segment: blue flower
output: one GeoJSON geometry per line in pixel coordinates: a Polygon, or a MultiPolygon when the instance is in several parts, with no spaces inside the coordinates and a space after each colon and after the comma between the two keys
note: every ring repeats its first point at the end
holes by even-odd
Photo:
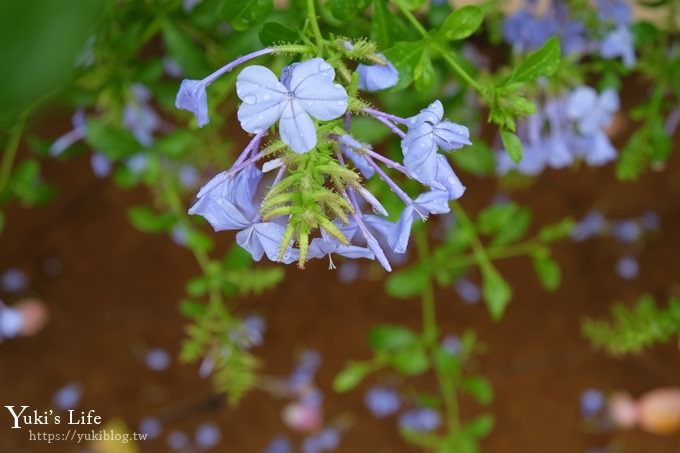
{"type": "Polygon", "coordinates": [[[208,114],[208,108],[206,88],[208,84],[203,80],[198,80],[185,79],[181,83],[176,99],[175,104],[176,108],[191,111],[196,117],[197,123],[200,128],[207,125],[209,121],[208,114]]]}
{"type": "Polygon", "coordinates": [[[341,85],[333,83],[335,73],[332,67],[321,58],[316,58],[288,66],[282,72],[280,82],[269,69],[262,66],[250,66],[243,70],[237,78],[236,88],[239,98],[243,101],[238,110],[238,118],[244,130],[255,134],[265,130],[279,120],[279,133],[283,142],[296,152],[301,153],[307,152],[316,146],[317,136],[315,124],[311,117],[325,121],[336,119],[344,114],[347,109],[348,101],[348,94],[341,85]]]}
{"type": "Polygon", "coordinates": [[[438,428],[441,423],[441,417],[437,412],[431,409],[412,409],[405,412],[399,417],[399,424],[402,429],[405,429],[420,432],[431,432],[438,428]]]}
{"type": "Polygon", "coordinates": [[[383,65],[379,64],[371,65],[359,64],[356,69],[359,77],[358,82],[359,89],[370,92],[383,90],[395,86],[399,80],[399,73],[389,60],[383,54],[379,53],[375,54],[386,62],[383,65]]]}
{"type": "MultiPolygon", "coordinates": [[[[237,243],[244,249],[248,251],[254,261],[260,261],[265,254],[269,260],[276,262],[278,260],[282,238],[286,228],[282,225],[274,222],[261,222],[259,223],[254,223],[237,233],[236,238],[237,243]]],[[[289,246],[281,261],[285,264],[289,264],[298,260],[298,253],[289,246]]]]}
{"type": "Polygon", "coordinates": [[[375,173],[374,168],[370,166],[362,155],[356,153],[353,149],[371,149],[370,145],[359,142],[348,134],[345,134],[338,137],[338,142],[343,153],[349,157],[365,179],[370,179],[375,173]]]}
{"type": "Polygon", "coordinates": [[[400,407],[401,403],[401,399],[398,393],[391,389],[383,387],[372,387],[365,395],[364,402],[374,416],[380,418],[388,416],[396,412],[400,407]]]}
{"type": "Polygon", "coordinates": [[[75,143],[85,138],[87,129],[86,124],[87,120],[85,112],[83,109],[78,109],[72,117],[72,121],[73,129],[55,140],[48,150],[49,155],[55,157],[60,155],[67,149],[75,143]]]}
{"type": "Polygon", "coordinates": [[[305,438],[302,444],[302,449],[303,453],[321,453],[325,451],[332,451],[337,449],[340,441],[340,436],[337,430],[333,428],[324,428],[322,431],[312,436],[305,438]]]}
{"type": "Polygon", "coordinates": [[[410,176],[422,183],[429,185],[436,184],[436,174],[439,163],[436,157],[438,146],[447,151],[460,148],[471,143],[469,139],[469,131],[467,127],[453,123],[448,120],[442,121],[443,115],[443,105],[437,100],[424,109],[416,116],[409,119],[409,129],[401,143],[402,151],[404,155],[404,164],[410,176]]]}
{"type": "Polygon", "coordinates": [[[211,225],[217,231],[246,228],[252,225],[257,216],[258,208],[254,202],[255,191],[263,173],[255,165],[250,165],[234,176],[225,171],[219,174],[209,181],[198,193],[198,200],[189,210],[189,214],[197,214],[203,216],[211,225]]]}
{"type": "Polygon", "coordinates": [[[364,258],[373,260],[375,256],[371,250],[367,248],[354,245],[344,245],[339,242],[333,237],[329,235],[323,230],[321,232],[322,237],[313,239],[310,243],[307,257],[308,259],[321,258],[328,255],[331,260],[329,269],[336,269],[331,257],[333,253],[353,259],[364,258]]]}
{"type": "Polygon", "coordinates": [[[151,95],[148,89],[140,84],[133,84],[132,89],[133,99],[125,105],[123,115],[123,122],[127,129],[131,131],[137,140],[143,145],[148,147],[154,143],[153,132],[158,129],[161,123],[160,118],[153,108],[148,104],[151,95]]]}
{"type": "Polygon", "coordinates": [[[547,19],[540,19],[534,16],[534,14],[526,9],[522,9],[513,15],[505,19],[503,26],[503,36],[507,43],[512,44],[515,51],[520,52],[526,52],[540,47],[548,38],[556,33],[556,27],[554,22],[547,19]]]}
{"type": "Polygon", "coordinates": [[[610,59],[621,57],[624,65],[627,68],[632,68],[636,62],[635,48],[634,47],[633,36],[628,27],[624,26],[618,26],[617,28],[606,35],[600,46],[600,53],[603,58],[610,59]]]}
{"type": "Polygon", "coordinates": [[[598,9],[598,17],[601,21],[614,23],[616,25],[624,25],[630,23],[632,16],[632,10],[630,5],[627,1],[617,0],[596,0],[596,5],[598,9]]]}

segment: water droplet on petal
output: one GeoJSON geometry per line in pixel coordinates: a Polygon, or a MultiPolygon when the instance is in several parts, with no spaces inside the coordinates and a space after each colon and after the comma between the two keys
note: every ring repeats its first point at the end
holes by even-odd
{"type": "Polygon", "coordinates": [[[263,100],[267,101],[272,97],[267,93],[263,95],[263,100]]]}
{"type": "Polygon", "coordinates": [[[252,105],[256,103],[257,99],[254,95],[248,95],[242,98],[243,102],[246,104],[252,105]]]}
{"type": "Polygon", "coordinates": [[[343,89],[342,85],[336,83],[333,85],[335,89],[340,90],[344,90],[344,87],[343,89]]]}
{"type": "Polygon", "coordinates": [[[344,106],[345,104],[345,102],[343,101],[337,101],[337,104],[340,106],[344,106]]]}
{"type": "Polygon", "coordinates": [[[411,118],[409,122],[410,122],[410,124],[414,125],[416,122],[416,118],[414,117],[415,118],[411,118]]]}

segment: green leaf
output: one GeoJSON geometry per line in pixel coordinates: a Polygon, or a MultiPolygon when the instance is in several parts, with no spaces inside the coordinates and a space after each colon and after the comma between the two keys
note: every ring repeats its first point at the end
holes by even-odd
{"type": "Polygon", "coordinates": [[[142,147],[129,131],[113,126],[102,120],[92,119],[88,119],[86,126],[86,136],[85,140],[91,147],[100,151],[113,160],[118,160],[130,156],[139,151],[142,147]]]}
{"type": "Polygon", "coordinates": [[[174,217],[170,212],[161,213],[157,213],[147,206],[134,206],[129,208],[127,214],[129,220],[138,230],[149,233],[156,233],[169,230],[174,225],[175,221],[174,217]]]}
{"type": "Polygon", "coordinates": [[[370,0],[329,0],[328,7],[334,17],[341,21],[347,21],[353,18],[362,11],[370,4],[370,0]]]}
{"type": "Polygon", "coordinates": [[[398,71],[400,76],[399,82],[393,90],[405,88],[411,84],[413,80],[414,69],[419,62],[425,48],[425,43],[421,40],[420,41],[402,42],[397,43],[383,53],[398,71]]]}
{"type": "Polygon", "coordinates": [[[555,224],[549,225],[544,227],[539,231],[537,236],[540,241],[545,242],[551,242],[568,237],[574,229],[574,220],[570,218],[566,218],[555,224]]]}
{"type": "Polygon", "coordinates": [[[163,39],[170,55],[181,67],[188,77],[197,79],[204,77],[211,72],[211,68],[205,56],[205,52],[198,47],[191,39],[170,20],[163,20],[162,27],[163,39]]]}
{"type": "Polygon", "coordinates": [[[484,13],[479,7],[472,5],[467,5],[457,9],[450,13],[435,36],[437,38],[441,38],[449,41],[465,39],[475,32],[479,28],[483,21],[484,17],[484,13]]]}
{"type": "Polygon", "coordinates": [[[260,29],[258,36],[261,42],[265,46],[270,46],[281,43],[295,43],[300,41],[300,37],[298,36],[297,32],[278,22],[265,22],[260,29]]]}
{"type": "Polygon", "coordinates": [[[469,435],[475,438],[482,438],[486,436],[490,433],[494,426],[495,422],[494,418],[491,414],[485,413],[468,422],[464,425],[463,430],[469,435]]]}
{"type": "Polygon", "coordinates": [[[556,290],[559,286],[561,279],[561,270],[557,262],[550,257],[549,253],[546,249],[542,249],[532,254],[532,259],[535,271],[540,281],[544,288],[550,291],[556,290]]]}
{"type": "Polygon", "coordinates": [[[190,279],[185,286],[185,290],[190,296],[194,297],[198,297],[203,295],[207,293],[211,284],[209,280],[206,276],[202,275],[197,277],[190,279]]]}
{"type": "Polygon", "coordinates": [[[374,119],[364,116],[358,116],[352,118],[350,131],[353,137],[360,141],[371,143],[381,143],[386,138],[391,135],[391,131],[387,128],[381,127],[375,127],[376,123],[374,119]]]}
{"type": "Polygon", "coordinates": [[[225,0],[222,12],[222,16],[236,31],[244,31],[261,22],[267,17],[273,8],[273,4],[272,0],[225,0]]]}
{"type": "Polygon", "coordinates": [[[560,52],[559,39],[553,35],[541,48],[536,50],[531,53],[514,69],[509,78],[504,81],[502,85],[508,85],[514,83],[532,81],[540,77],[552,75],[556,71],[559,66],[560,60],[560,52]]]}
{"type": "Polygon", "coordinates": [[[413,297],[421,293],[427,281],[428,277],[427,269],[421,265],[415,265],[408,268],[397,271],[390,274],[386,281],[385,289],[388,294],[393,297],[403,299],[413,297]]]}
{"type": "Polygon", "coordinates": [[[182,314],[188,317],[193,319],[198,318],[205,314],[206,310],[206,305],[196,301],[185,299],[180,302],[179,308],[182,314]]]}
{"type": "Polygon", "coordinates": [[[426,352],[422,346],[418,344],[415,344],[410,347],[402,351],[397,352],[391,355],[388,359],[392,367],[404,375],[416,375],[425,372],[429,367],[429,360],[426,352]]]}
{"type": "Polygon", "coordinates": [[[484,143],[476,140],[471,146],[467,146],[451,154],[451,157],[455,163],[456,167],[479,176],[485,176],[493,174],[496,169],[496,157],[491,147],[484,143]]]}
{"type": "Polygon", "coordinates": [[[483,295],[492,318],[497,321],[502,317],[505,308],[510,301],[512,294],[512,290],[502,276],[497,273],[492,267],[491,269],[482,269],[483,277],[483,295]]]}
{"type": "Polygon", "coordinates": [[[413,70],[413,74],[416,90],[422,91],[432,86],[434,79],[434,69],[429,52],[425,49],[422,53],[418,63],[413,70]]]}
{"type": "Polygon", "coordinates": [[[463,379],[461,384],[463,389],[477,400],[480,404],[487,405],[492,401],[494,396],[493,389],[487,379],[481,376],[471,376],[463,379]]]}
{"type": "Polygon", "coordinates": [[[164,155],[174,159],[182,158],[190,148],[192,144],[196,142],[196,135],[188,130],[178,129],[167,134],[159,138],[154,146],[155,150],[164,155]]]}
{"type": "Polygon", "coordinates": [[[336,392],[343,393],[353,389],[372,371],[373,365],[369,363],[357,362],[350,362],[345,367],[335,378],[333,382],[333,387],[336,392]]]}
{"type": "Polygon", "coordinates": [[[369,333],[369,343],[376,351],[383,352],[389,352],[399,350],[410,346],[419,341],[419,337],[410,330],[404,327],[395,325],[381,325],[372,329],[369,333]]]}
{"type": "Polygon", "coordinates": [[[506,129],[502,129],[500,130],[502,142],[506,151],[511,159],[514,163],[518,163],[521,161],[523,154],[523,147],[521,142],[518,136],[514,133],[506,129]]]}
{"type": "Polygon", "coordinates": [[[373,14],[371,24],[370,35],[371,39],[377,43],[379,48],[386,49],[388,48],[391,42],[390,33],[390,28],[388,24],[388,19],[392,14],[387,7],[387,4],[385,0],[373,0],[373,14]]]}
{"type": "Polygon", "coordinates": [[[198,230],[194,229],[188,229],[186,232],[186,238],[187,246],[192,250],[203,252],[207,252],[211,250],[214,246],[214,242],[212,238],[206,234],[198,230]]]}

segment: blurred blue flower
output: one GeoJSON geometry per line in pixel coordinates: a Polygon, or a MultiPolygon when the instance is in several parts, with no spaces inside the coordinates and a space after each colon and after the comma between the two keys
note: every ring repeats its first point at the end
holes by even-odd
{"type": "Polygon", "coordinates": [[[162,430],[162,423],[157,418],[153,417],[144,417],[140,422],[138,428],[139,432],[147,435],[150,440],[157,438],[160,434],[162,430]]]}
{"type": "Polygon", "coordinates": [[[131,131],[140,144],[150,148],[154,141],[153,134],[160,126],[161,122],[160,118],[156,112],[149,104],[151,93],[146,87],[138,83],[132,84],[132,99],[126,103],[123,113],[123,123],[127,129],[131,131]]]}
{"type": "Polygon", "coordinates": [[[603,58],[608,59],[621,58],[626,68],[632,68],[636,63],[636,59],[633,36],[628,27],[624,26],[619,26],[606,35],[600,45],[600,53],[603,58]]]}
{"type": "Polygon", "coordinates": [[[18,335],[24,323],[23,317],[20,311],[14,308],[6,306],[0,299],[0,342],[5,338],[12,338],[18,335]]]}
{"type": "Polygon", "coordinates": [[[171,362],[171,357],[169,353],[164,349],[160,348],[153,348],[146,352],[144,360],[146,365],[149,369],[155,371],[162,371],[168,368],[171,362]]]}
{"type": "Polygon", "coordinates": [[[630,23],[632,16],[632,10],[629,2],[622,0],[596,0],[596,4],[598,17],[602,22],[609,22],[618,25],[624,25],[630,23]]]}
{"type": "Polygon", "coordinates": [[[206,90],[206,83],[202,80],[198,80],[185,79],[181,83],[176,99],[175,104],[176,108],[190,111],[195,115],[199,128],[209,124],[207,95],[206,90]]]}
{"type": "Polygon", "coordinates": [[[72,382],[64,386],[57,390],[52,399],[53,405],[58,409],[64,411],[75,409],[78,405],[82,397],[83,390],[82,385],[76,382],[72,382]]]}
{"type": "Polygon", "coordinates": [[[595,236],[601,233],[605,226],[605,219],[603,214],[598,211],[590,211],[578,222],[576,223],[574,228],[571,233],[571,237],[575,242],[580,242],[595,236]]]}
{"type": "Polygon", "coordinates": [[[545,41],[551,36],[556,34],[556,27],[553,21],[543,18],[536,17],[532,12],[527,9],[520,9],[514,14],[505,19],[503,25],[503,36],[506,41],[512,45],[514,50],[521,53],[530,51],[542,46],[545,41]]]}
{"type": "Polygon", "coordinates": [[[576,122],[579,132],[584,135],[592,135],[601,130],[601,128],[611,122],[614,114],[618,111],[620,106],[618,94],[614,90],[610,89],[604,90],[599,96],[593,87],[586,86],[579,86],[570,93],[567,100],[566,109],[566,114],[568,118],[576,122]]]}
{"type": "Polygon", "coordinates": [[[605,402],[605,398],[601,391],[594,389],[586,389],[581,395],[580,401],[581,413],[583,417],[590,418],[596,415],[599,411],[603,409],[605,402]]]}
{"type": "Polygon", "coordinates": [[[265,449],[263,453],[292,453],[293,449],[291,444],[288,438],[282,435],[280,435],[275,437],[265,449]]]}
{"type": "Polygon", "coordinates": [[[642,235],[642,231],[641,227],[637,221],[633,220],[624,220],[620,221],[616,221],[613,226],[613,233],[616,238],[620,241],[626,243],[633,243],[637,241],[642,235]]]}
{"type": "Polygon", "coordinates": [[[380,418],[388,416],[396,412],[401,407],[401,399],[398,393],[392,389],[384,387],[373,387],[367,391],[364,397],[364,403],[372,413],[376,417],[380,418]]]}
{"type": "Polygon", "coordinates": [[[639,264],[636,258],[632,256],[625,256],[617,261],[616,266],[616,271],[618,276],[623,279],[627,280],[631,280],[636,278],[639,274],[639,264]]]}
{"type": "Polygon", "coordinates": [[[337,449],[340,441],[340,436],[337,430],[333,428],[324,428],[322,431],[312,436],[305,438],[302,443],[302,449],[303,453],[321,453],[327,451],[333,451],[337,449]]]}
{"type": "Polygon", "coordinates": [[[441,417],[437,412],[431,409],[411,409],[401,414],[399,418],[399,424],[400,428],[419,432],[430,432],[435,430],[441,425],[441,417]]]}
{"type": "Polygon", "coordinates": [[[399,80],[399,73],[389,60],[383,54],[379,53],[376,55],[385,61],[385,65],[377,64],[369,65],[359,64],[356,69],[359,78],[358,83],[359,89],[370,92],[382,90],[395,86],[399,80]]]}
{"type": "Polygon", "coordinates": [[[456,292],[463,301],[469,304],[474,304],[480,301],[481,297],[481,291],[480,287],[469,279],[464,277],[462,277],[455,281],[454,287],[456,292]]]}
{"type": "Polygon", "coordinates": [[[194,435],[194,439],[195,443],[199,448],[204,449],[210,449],[216,446],[219,442],[221,438],[221,433],[219,429],[216,424],[210,423],[204,423],[197,428],[194,435]]]}
{"type": "Polygon", "coordinates": [[[26,274],[18,268],[12,267],[5,270],[0,276],[0,289],[9,293],[16,293],[25,290],[28,284],[28,279],[26,274]]]}
{"type": "Polygon", "coordinates": [[[72,118],[73,129],[55,140],[48,150],[49,155],[55,157],[61,155],[64,151],[75,143],[85,138],[87,129],[86,124],[86,115],[84,109],[77,109],[72,118]]]}
{"type": "Polygon", "coordinates": [[[103,178],[109,175],[111,171],[113,165],[111,161],[105,154],[97,152],[93,152],[91,156],[90,161],[91,167],[95,175],[100,178],[103,178]]]}
{"type": "Polygon", "coordinates": [[[262,132],[279,120],[279,133],[283,142],[296,152],[301,153],[307,152],[316,146],[317,140],[316,128],[311,117],[326,121],[338,118],[344,114],[347,109],[348,101],[348,94],[341,85],[333,83],[335,71],[327,62],[320,58],[315,58],[299,63],[295,63],[285,68],[282,72],[280,82],[268,68],[256,65],[245,68],[238,76],[236,84],[237,93],[242,102],[238,110],[238,118],[244,130],[253,133],[262,132]]]}
{"type": "Polygon", "coordinates": [[[186,433],[176,430],[169,433],[166,439],[167,444],[171,449],[176,450],[183,450],[189,446],[190,440],[186,433]]]}

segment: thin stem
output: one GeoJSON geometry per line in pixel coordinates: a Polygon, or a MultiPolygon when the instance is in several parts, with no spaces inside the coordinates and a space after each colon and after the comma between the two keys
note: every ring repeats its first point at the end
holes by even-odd
{"type": "Polygon", "coordinates": [[[259,50],[240,57],[225,65],[203,79],[203,82],[206,86],[214,82],[218,78],[222,75],[230,71],[241,64],[258,57],[264,55],[271,54],[276,52],[276,48],[265,48],[260,50],[259,50]]]}
{"type": "Polygon", "coordinates": [[[424,39],[429,40],[430,36],[426,29],[422,25],[414,15],[398,0],[393,2],[407,19],[416,29],[418,32],[424,39]]]}
{"type": "Polygon", "coordinates": [[[372,158],[367,155],[364,157],[367,162],[376,172],[380,177],[401,200],[407,205],[412,205],[413,201],[379,166],[375,162],[372,158]]]}
{"type": "MultiPolygon", "coordinates": [[[[490,260],[500,260],[523,255],[528,255],[544,247],[542,244],[533,242],[526,242],[528,243],[517,244],[509,246],[502,246],[486,249],[486,253],[490,260]]],[[[472,254],[457,255],[449,259],[446,264],[448,267],[459,266],[466,266],[475,264],[479,261],[474,253],[472,254]]]]}
{"type": "Polygon", "coordinates": [[[438,44],[435,44],[435,49],[437,49],[443,58],[456,73],[478,92],[482,92],[482,85],[478,82],[457,63],[449,54],[447,50],[438,44]]]}
{"type": "Polygon", "coordinates": [[[363,148],[361,151],[365,153],[366,155],[371,157],[383,163],[390,168],[395,169],[404,174],[408,174],[406,168],[402,165],[368,148],[363,148]]]}
{"type": "Polygon", "coordinates": [[[406,134],[401,130],[396,127],[392,122],[385,118],[381,116],[377,116],[373,115],[368,112],[366,113],[368,113],[374,118],[379,121],[386,125],[391,131],[401,138],[404,138],[406,134]]]}
{"type": "Polygon", "coordinates": [[[468,215],[458,201],[453,201],[452,204],[457,215],[460,219],[463,227],[468,229],[470,234],[470,241],[475,258],[482,271],[492,273],[497,273],[476,231],[474,224],[468,215]]]}
{"type": "Polygon", "coordinates": [[[375,109],[367,107],[363,109],[363,111],[373,116],[379,116],[400,124],[407,124],[407,119],[375,109]]]}
{"type": "Polygon", "coordinates": [[[307,0],[307,9],[308,17],[310,21],[317,45],[321,54],[323,51],[323,46],[324,42],[321,33],[317,19],[315,5],[315,0],[307,0]]]}
{"type": "Polygon", "coordinates": [[[0,195],[4,192],[8,183],[10,175],[16,156],[19,144],[26,122],[28,116],[27,113],[23,113],[19,117],[10,137],[0,162],[0,195]]]}

